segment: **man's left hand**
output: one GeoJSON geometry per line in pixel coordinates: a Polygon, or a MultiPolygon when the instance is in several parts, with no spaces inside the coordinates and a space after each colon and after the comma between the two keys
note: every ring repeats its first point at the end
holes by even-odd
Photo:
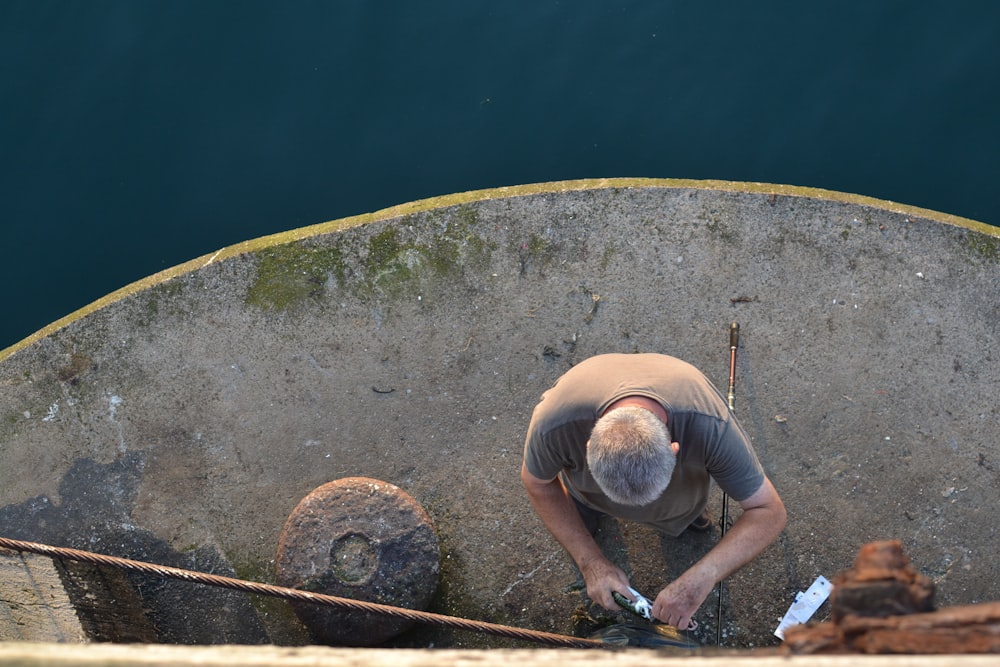
{"type": "Polygon", "coordinates": [[[688,629],[692,616],[705,600],[717,582],[723,579],[754,558],[776,538],[785,525],[787,516],[783,503],[769,480],[765,477],[759,489],[747,499],[739,502],[743,512],[719,543],[704,557],[676,580],[664,588],[657,596],[652,611],[655,618],[683,630],[688,629]]]}
{"type": "Polygon", "coordinates": [[[660,591],[653,604],[652,613],[655,618],[681,630],[689,629],[693,615],[703,603],[713,588],[715,583],[712,578],[702,576],[695,571],[690,570],[660,591]]]}

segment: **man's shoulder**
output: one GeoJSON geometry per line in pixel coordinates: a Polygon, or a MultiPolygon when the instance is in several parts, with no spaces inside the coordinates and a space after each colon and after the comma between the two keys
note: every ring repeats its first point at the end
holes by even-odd
{"type": "Polygon", "coordinates": [[[590,356],[577,364],[577,365],[604,360],[621,360],[625,359],[630,360],[661,361],[683,361],[678,358],[665,354],[653,352],[606,352],[590,356]]]}
{"type": "Polygon", "coordinates": [[[619,352],[609,352],[591,356],[574,365],[566,374],[599,368],[630,369],[638,367],[645,368],[655,367],[695,369],[692,365],[676,357],[660,353],[644,352],[623,353],[619,352]]]}

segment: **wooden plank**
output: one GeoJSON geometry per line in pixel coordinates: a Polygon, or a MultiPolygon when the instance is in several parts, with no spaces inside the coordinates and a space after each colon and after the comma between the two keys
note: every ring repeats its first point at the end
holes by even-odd
{"type": "Polygon", "coordinates": [[[37,641],[71,643],[86,642],[86,636],[57,571],[50,559],[42,556],[0,551],[0,641],[37,641]]]}
{"type": "Polygon", "coordinates": [[[91,643],[80,647],[58,644],[0,643],[0,663],[7,667],[182,667],[186,665],[201,667],[315,667],[319,665],[336,665],[340,667],[473,667],[550,667],[567,664],[578,667],[731,667],[735,664],[739,667],[996,667],[996,657],[983,655],[939,656],[787,656],[772,652],[721,651],[714,654],[696,656],[644,649],[605,650],[573,649],[396,649],[254,646],[194,646],[91,643]]]}

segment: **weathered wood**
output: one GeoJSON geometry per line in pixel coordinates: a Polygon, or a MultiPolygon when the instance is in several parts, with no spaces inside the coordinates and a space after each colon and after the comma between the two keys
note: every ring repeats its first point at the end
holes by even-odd
{"type": "Polygon", "coordinates": [[[43,641],[76,643],[86,641],[86,635],[76,614],[58,573],[50,559],[40,556],[21,554],[0,550],[0,641],[43,641]]]}
{"type": "Polygon", "coordinates": [[[995,602],[979,605],[949,608],[930,613],[875,619],[848,617],[840,625],[847,643],[861,653],[912,653],[916,654],[993,653],[1000,652],[1000,603],[995,602]]]}
{"type": "Polygon", "coordinates": [[[124,571],[84,563],[56,560],[52,563],[60,574],[68,595],[74,606],[81,625],[89,638],[96,641],[153,643],[157,642],[158,638],[136,586],[124,571]]]}
{"type": "MultiPolygon", "coordinates": [[[[316,667],[321,664],[342,667],[547,667],[569,664],[579,667],[731,667],[735,664],[741,667],[858,667],[858,656],[787,656],[767,651],[741,652],[723,651],[713,654],[696,656],[644,649],[633,649],[600,651],[563,649],[397,649],[255,646],[206,646],[94,644],[79,645],[16,643],[0,643],[0,664],[10,667],[316,667]]],[[[863,667],[995,667],[996,657],[979,655],[941,656],[899,656],[883,655],[863,657],[863,667]]]]}
{"type": "Polygon", "coordinates": [[[868,617],[883,617],[933,611],[934,584],[930,579],[917,571],[904,553],[901,542],[894,540],[869,543],[860,549],[853,568],[834,578],[831,599],[831,609],[834,622],[850,615],[868,617]]]}
{"type": "Polygon", "coordinates": [[[870,543],[861,549],[853,569],[835,578],[831,600],[832,622],[797,626],[786,630],[784,650],[794,654],[941,654],[1000,653],[1000,601],[931,611],[934,591],[933,582],[914,568],[904,554],[898,541],[870,543]]]}
{"type": "Polygon", "coordinates": [[[981,604],[948,608],[933,612],[879,618],[855,616],[847,616],[838,623],[826,623],[798,626],[786,631],[784,649],[795,654],[838,653],[952,654],[961,653],[1000,653],[1000,601],[981,604]]]}

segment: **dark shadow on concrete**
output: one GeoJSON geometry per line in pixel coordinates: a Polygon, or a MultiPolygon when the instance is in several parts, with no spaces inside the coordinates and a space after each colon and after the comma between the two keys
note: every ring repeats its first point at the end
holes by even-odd
{"type": "MultiPolygon", "coordinates": [[[[55,564],[87,634],[92,641],[181,643],[185,644],[266,643],[270,640],[246,594],[98,566],[60,561],[55,564]]],[[[101,464],[89,459],[77,459],[60,483],[58,504],[44,496],[38,496],[21,503],[0,508],[0,533],[9,538],[43,543],[226,576],[236,576],[234,569],[215,548],[203,545],[181,554],[146,530],[133,526],[130,517],[145,464],[145,453],[126,453],[111,463],[101,464]]]]}

